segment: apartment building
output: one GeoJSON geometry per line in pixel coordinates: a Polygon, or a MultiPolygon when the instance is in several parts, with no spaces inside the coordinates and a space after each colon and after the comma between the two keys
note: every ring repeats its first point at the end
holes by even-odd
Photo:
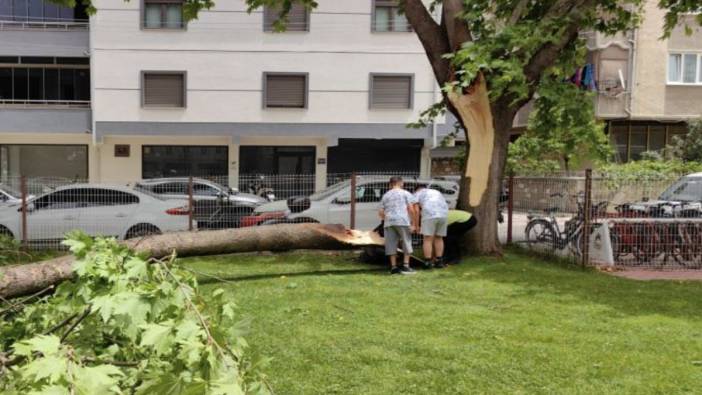
{"type": "Polygon", "coordinates": [[[0,175],[5,178],[21,174],[33,177],[87,178],[93,181],[123,182],[162,176],[218,176],[236,186],[242,174],[314,174],[315,189],[325,187],[327,174],[355,171],[409,171],[427,174],[437,128],[409,129],[405,127],[439,97],[432,73],[421,46],[392,0],[323,0],[312,13],[294,6],[286,32],[274,32],[275,10],[266,9],[247,13],[243,1],[218,2],[214,8],[202,12],[197,20],[184,22],[180,0],[96,0],[97,13],[87,20],[83,9],[61,9],[41,0],[0,0],[0,175]]]}
{"type": "Polygon", "coordinates": [[[684,134],[687,130],[685,122],[702,116],[702,30],[696,22],[690,14],[687,20],[694,33],[686,35],[684,25],[675,29],[669,39],[661,40],[665,11],[658,8],[656,1],[648,1],[645,5],[644,21],[639,28],[625,35],[610,37],[595,35],[589,37],[590,60],[597,70],[597,91],[596,110],[599,117],[607,122],[607,128],[619,161],[639,160],[642,153],[648,151],[659,151],[673,142],[673,136],[684,134]]]}

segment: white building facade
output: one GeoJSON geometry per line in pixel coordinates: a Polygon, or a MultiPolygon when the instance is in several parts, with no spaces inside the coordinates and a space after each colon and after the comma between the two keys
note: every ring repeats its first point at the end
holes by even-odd
{"type": "Polygon", "coordinates": [[[314,174],[315,190],[326,186],[328,174],[356,171],[429,173],[431,147],[437,143],[436,127],[410,129],[405,126],[439,98],[439,91],[421,45],[390,0],[322,0],[312,12],[293,8],[287,32],[272,32],[275,10],[258,10],[248,14],[244,1],[219,1],[213,9],[202,11],[196,21],[182,22],[182,3],[176,0],[97,0],[97,13],[84,25],[80,9],[56,19],[41,0],[0,0],[0,18],[13,17],[0,27],[0,159],[3,177],[19,175],[88,178],[92,181],[119,182],[166,176],[217,176],[237,186],[241,174],[314,174]]]}

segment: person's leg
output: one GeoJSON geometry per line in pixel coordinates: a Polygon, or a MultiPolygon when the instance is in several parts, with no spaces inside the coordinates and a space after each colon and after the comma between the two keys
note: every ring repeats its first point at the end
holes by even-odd
{"type": "Polygon", "coordinates": [[[391,274],[395,274],[397,272],[397,252],[398,242],[400,239],[394,227],[388,227],[384,229],[385,247],[385,254],[389,257],[391,268],[391,274]]]}
{"type": "Polygon", "coordinates": [[[426,261],[428,262],[433,261],[434,256],[433,253],[433,248],[434,238],[433,236],[423,235],[423,253],[426,261]]]}
{"type": "Polygon", "coordinates": [[[433,246],[436,257],[435,266],[439,268],[445,267],[444,259],[444,238],[447,234],[447,218],[438,218],[436,221],[435,234],[433,242],[433,246]]]}
{"type": "Polygon", "coordinates": [[[411,269],[410,264],[410,260],[412,252],[413,252],[411,238],[411,233],[408,227],[397,227],[398,232],[402,244],[403,252],[403,267],[400,268],[403,274],[415,274],[414,270],[411,269]]]}

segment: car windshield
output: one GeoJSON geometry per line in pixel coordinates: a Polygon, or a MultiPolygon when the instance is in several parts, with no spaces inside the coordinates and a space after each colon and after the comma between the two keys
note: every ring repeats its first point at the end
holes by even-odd
{"type": "Polygon", "coordinates": [[[341,190],[350,186],[350,181],[345,181],[333,185],[323,190],[313,194],[308,198],[313,201],[317,201],[325,199],[331,196],[341,190]]]}
{"type": "Polygon", "coordinates": [[[679,201],[702,201],[702,177],[684,177],[675,183],[660,195],[660,200],[679,201]]]}
{"type": "Polygon", "coordinates": [[[0,189],[1,189],[7,194],[15,198],[17,198],[21,197],[21,192],[7,185],[0,184],[0,189]]]}

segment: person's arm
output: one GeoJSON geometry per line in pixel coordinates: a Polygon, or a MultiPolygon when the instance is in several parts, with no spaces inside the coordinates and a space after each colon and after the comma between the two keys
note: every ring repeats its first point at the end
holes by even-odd
{"type": "Polygon", "coordinates": [[[385,212],[383,208],[380,208],[378,212],[379,216],[381,220],[385,220],[385,212]]]}
{"type": "Polygon", "coordinates": [[[420,219],[420,215],[421,211],[420,207],[418,203],[414,203],[416,204],[411,205],[412,209],[411,213],[412,223],[416,231],[419,229],[420,219]]]}

